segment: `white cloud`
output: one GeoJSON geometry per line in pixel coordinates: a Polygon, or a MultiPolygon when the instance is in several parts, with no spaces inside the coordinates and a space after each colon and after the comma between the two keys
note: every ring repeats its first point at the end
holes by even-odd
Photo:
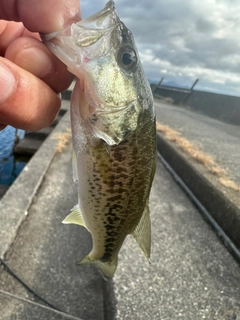
{"type": "MultiPolygon", "coordinates": [[[[152,0],[115,0],[115,5],[120,17],[129,29],[133,32],[140,55],[142,63],[148,78],[160,80],[162,76],[181,77],[185,78],[200,79],[198,86],[208,87],[213,83],[214,90],[219,85],[225,84],[231,91],[236,90],[240,82],[240,42],[238,39],[240,32],[240,1],[235,0],[187,0],[183,1],[179,0],[170,0],[166,1],[152,0]]],[[[92,14],[103,8],[106,2],[102,0],[95,2],[85,0],[81,0],[84,16],[92,14]]]]}

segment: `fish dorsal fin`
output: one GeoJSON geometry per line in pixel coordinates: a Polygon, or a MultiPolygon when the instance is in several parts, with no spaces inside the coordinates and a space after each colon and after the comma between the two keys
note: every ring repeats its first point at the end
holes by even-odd
{"type": "Polygon", "coordinates": [[[73,207],[70,213],[62,222],[62,223],[67,224],[75,224],[80,225],[85,227],[85,224],[81,213],[79,207],[79,205],[77,205],[73,207]]]}
{"type": "Polygon", "coordinates": [[[75,151],[73,151],[72,158],[72,169],[73,177],[73,181],[76,182],[78,181],[78,175],[77,164],[77,160],[75,151]]]}
{"type": "Polygon", "coordinates": [[[151,241],[151,226],[149,208],[149,202],[148,200],[145,207],[141,218],[133,233],[131,234],[138,244],[149,261],[150,262],[151,241]]]}

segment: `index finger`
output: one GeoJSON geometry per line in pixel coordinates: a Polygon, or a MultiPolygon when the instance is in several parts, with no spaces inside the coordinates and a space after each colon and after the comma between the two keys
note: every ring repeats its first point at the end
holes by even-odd
{"type": "Polygon", "coordinates": [[[46,33],[57,31],[72,23],[80,20],[80,0],[40,0],[19,0],[0,0],[0,19],[18,21],[22,21],[25,27],[29,30],[33,32],[46,33]]]}

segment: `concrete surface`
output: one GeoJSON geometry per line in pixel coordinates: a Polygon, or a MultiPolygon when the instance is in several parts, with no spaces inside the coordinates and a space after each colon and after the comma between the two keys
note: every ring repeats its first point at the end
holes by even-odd
{"type": "Polygon", "coordinates": [[[21,298],[0,290],[0,300],[2,304],[9,306],[9,310],[5,308],[0,311],[0,319],[16,320],[19,319],[44,320],[73,320],[81,320],[80,318],[72,316],[62,312],[57,311],[35,302],[21,298]]]}
{"type": "Polygon", "coordinates": [[[0,200],[4,194],[5,194],[9,187],[10,186],[5,185],[1,185],[0,183],[0,200]]]}
{"type": "Polygon", "coordinates": [[[237,126],[225,123],[186,109],[179,106],[175,106],[161,103],[159,100],[155,100],[157,121],[167,125],[176,130],[180,131],[181,135],[192,142],[202,151],[213,156],[219,165],[228,171],[229,177],[233,180],[240,186],[240,169],[239,171],[240,147],[239,143],[240,139],[240,126],[237,126]]]}
{"type": "Polygon", "coordinates": [[[24,139],[20,140],[20,141],[14,148],[14,153],[16,154],[33,155],[40,147],[43,141],[39,139],[26,137],[24,139]]]}
{"type": "Polygon", "coordinates": [[[163,100],[173,101],[172,102],[177,105],[180,105],[184,108],[191,108],[194,112],[198,112],[212,118],[217,119],[224,122],[236,125],[240,125],[240,97],[236,96],[227,95],[218,93],[208,92],[194,89],[189,93],[190,90],[182,89],[183,88],[170,87],[163,85],[158,86],[154,85],[151,85],[153,91],[155,96],[160,98],[164,102],[163,100]]]}
{"type": "Polygon", "coordinates": [[[48,127],[43,129],[36,132],[30,131],[25,131],[25,137],[32,138],[36,138],[40,140],[45,140],[46,137],[51,133],[53,128],[50,126],[48,127]]]}
{"type": "Polygon", "coordinates": [[[205,319],[218,320],[237,319],[240,315],[240,270],[239,266],[221,243],[190,202],[165,170],[161,163],[158,163],[156,174],[150,200],[152,227],[152,253],[151,258],[152,264],[148,265],[133,239],[128,239],[121,252],[119,259],[119,268],[114,279],[114,285],[116,304],[116,319],[152,319],[171,320],[175,319],[194,320],[205,319]]]}
{"type": "MultiPolygon", "coordinates": [[[[163,320],[181,319],[188,320],[210,319],[215,320],[236,320],[240,315],[240,270],[239,266],[163,166],[159,161],[150,200],[152,227],[152,265],[148,264],[137,244],[129,237],[122,248],[119,258],[119,266],[113,281],[105,282],[94,267],[89,265],[78,266],[74,263],[79,260],[91,250],[91,240],[87,230],[78,226],[61,224],[62,220],[77,201],[77,190],[72,181],[71,166],[71,144],[60,153],[55,153],[47,168],[33,200],[28,206],[28,214],[18,230],[16,239],[6,255],[6,246],[0,248],[5,249],[5,263],[33,289],[45,299],[68,315],[61,315],[53,310],[39,306],[42,302],[35,298],[4,269],[0,267],[0,319],[30,320],[35,319],[66,319],[70,316],[84,320],[144,319],[163,320]],[[37,304],[30,304],[33,299],[37,304]]],[[[13,194],[7,193],[10,198],[17,208],[19,200],[22,214],[26,205],[22,207],[20,197],[13,198],[13,194]]],[[[66,115],[56,129],[63,130],[70,124],[66,115]]],[[[40,156],[47,145],[43,145],[38,151],[40,156]]],[[[50,145],[54,141],[50,135],[47,141],[50,145]]],[[[19,211],[11,213],[18,215],[19,211]]],[[[37,154],[32,158],[39,158],[37,154]]],[[[1,221],[1,226],[6,227],[1,221]]],[[[30,180],[24,180],[27,184],[30,180]]]]}
{"type": "MultiPolygon", "coordinates": [[[[91,240],[87,231],[80,227],[63,225],[61,222],[77,202],[77,188],[72,181],[71,164],[72,149],[69,145],[64,152],[56,155],[48,170],[37,196],[29,209],[27,218],[22,224],[12,248],[5,260],[15,273],[39,294],[59,309],[72,315],[87,320],[103,319],[103,296],[102,279],[98,271],[87,266],[82,268],[75,263],[91,250],[91,240]]],[[[0,288],[15,295],[29,299],[33,297],[4,270],[0,273],[0,288]]],[[[23,308],[18,310],[8,298],[8,304],[4,303],[4,313],[18,315],[18,319],[28,319],[26,315],[29,308],[24,304],[23,308]]]]}
{"type": "Polygon", "coordinates": [[[41,147],[30,160],[13,184],[4,195],[0,202],[0,224],[1,228],[0,237],[0,256],[2,259],[16,237],[17,231],[22,222],[26,217],[30,205],[35,197],[44,177],[51,162],[56,152],[56,148],[58,143],[58,139],[53,139],[54,135],[62,133],[70,126],[69,121],[69,114],[66,114],[53,131],[52,135],[45,140],[41,147]]]}
{"type": "MultiPolygon", "coordinates": [[[[50,126],[36,132],[30,131],[26,131],[23,139],[22,139],[14,146],[13,153],[19,155],[24,155],[22,156],[28,155],[32,156],[40,147],[42,143],[46,138],[52,131],[53,129],[58,123],[61,119],[64,114],[66,113],[66,103],[63,103],[62,107],[59,112],[58,116],[56,118],[50,126]]],[[[68,106],[70,104],[68,103],[67,103],[68,106]]]]}
{"type": "Polygon", "coordinates": [[[137,319],[170,320],[174,319],[195,320],[203,319],[220,320],[236,320],[240,318],[240,267],[215,234],[159,161],[150,199],[152,226],[152,245],[151,266],[146,260],[134,240],[129,237],[125,242],[119,256],[119,265],[113,281],[104,281],[92,265],[77,266],[75,262],[79,260],[91,250],[91,238],[86,230],[78,226],[61,224],[62,220],[77,201],[77,188],[72,181],[71,164],[71,144],[60,152],[56,153],[58,141],[56,134],[64,133],[69,126],[69,114],[66,114],[32,159],[0,202],[0,255],[13,271],[37,293],[63,312],[61,313],[46,306],[29,292],[10,274],[0,265],[0,319],[9,320],[55,319],[110,320],[137,319]]]}
{"type": "MultiPolygon", "coordinates": [[[[209,172],[205,166],[199,163],[181,150],[177,144],[166,139],[164,135],[159,133],[158,138],[158,148],[164,157],[181,177],[188,186],[207,209],[222,228],[228,235],[240,250],[240,192],[224,186],[220,182],[219,177],[209,172]]],[[[155,102],[156,108],[157,121],[171,128],[180,132],[181,136],[194,144],[197,150],[201,151],[213,157],[217,165],[226,170],[226,177],[231,179],[238,187],[240,182],[239,164],[240,154],[239,140],[240,136],[240,127],[235,126],[221,122],[179,107],[163,104],[157,101],[155,102]]]]}

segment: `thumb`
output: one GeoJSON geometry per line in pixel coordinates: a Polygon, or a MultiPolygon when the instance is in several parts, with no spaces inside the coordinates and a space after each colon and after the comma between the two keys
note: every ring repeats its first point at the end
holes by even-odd
{"type": "Polygon", "coordinates": [[[6,125],[11,125],[18,128],[28,130],[39,130],[49,125],[55,118],[59,110],[61,101],[59,96],[44,82],[30,73],[14,64],[8,60],[0,57],[0,128],[2,128],[6,125]]]}
{"type": "Polygon", "coordinates": [[[61,29],[65,26],[80,20],[80,0],[29,0],[20,0],[22,1],[14,0],[0,0],[0,19],[11,21],[11,20],[18,21],[22,21],[27,29],[33,32],[49,33],[61,29]]]}

